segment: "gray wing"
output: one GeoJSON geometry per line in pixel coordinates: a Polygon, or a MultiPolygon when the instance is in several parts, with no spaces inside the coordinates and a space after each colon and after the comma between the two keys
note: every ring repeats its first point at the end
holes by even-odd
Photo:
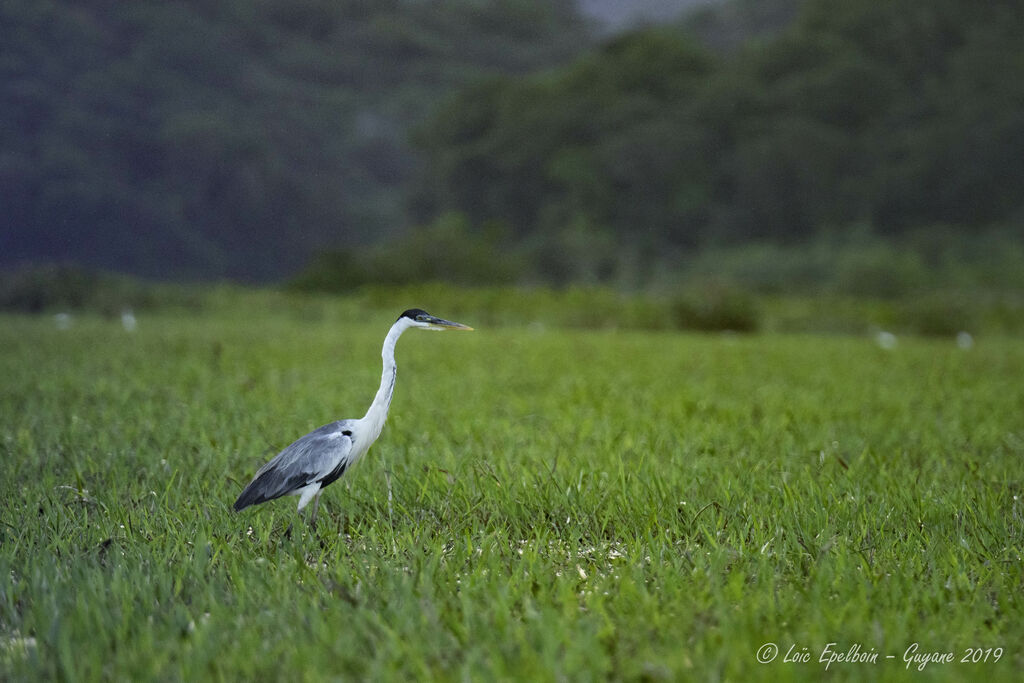
{"type": "Polygon", "coordinates": [[[350,464],[353,443],[352,420],[341,420],[322,426],[293,442],[259,470],[234,504],[234,510],[238,510],[292,493],[308,485],[319,482],[322,488],[339,478],[350,464]]]}

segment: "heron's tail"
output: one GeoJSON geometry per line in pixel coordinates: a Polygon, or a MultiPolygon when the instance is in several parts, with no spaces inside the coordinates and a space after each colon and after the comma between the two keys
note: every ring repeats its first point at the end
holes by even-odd
{"type": "Polygon", "coordinates": [[[255,496],[253,493],[251,485],[245,489],[233,505],[234,512],[240,511],[245,508],[250,506],[256,504],[255,496]]]}
{"type": "Polygon", "coordinates": [[[287,477],[271,462],[261,470],[242,492],[233,505],[234,511],[239,511],[247,507],[275,499],[293,493],[298,489],[310,483],[308,473],[302,472],[287,477]]]}
{"type": "Polygon", "coordinates": [[[264,502],[273,498],[267,496],[265,488],[258,478],[249,484],[243,491],[235,502],[233,506],[234,511],[240,511],[250,506],[264,502]]]}

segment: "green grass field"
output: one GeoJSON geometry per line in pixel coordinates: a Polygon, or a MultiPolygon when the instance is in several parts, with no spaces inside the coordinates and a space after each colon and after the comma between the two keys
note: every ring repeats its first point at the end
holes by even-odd
{"type": "Polygon", "coordinates": [[[230,505],[257,468],[291,440],[334,418],[362,416],[378,384],[380,342],[398,310],[315,316],[251,308],[229,316],[153,313],[130,334],[115,320],[84,316],[60,332],[51,317],[0,317],[0,680],[600,680],[863,680],[1022,680],[1024,672],[1024,341],[984,336],[968,351],[945,339],[903,339],[888,352],[866,337],[762,334],[751,336],[543,329],[524,325],[459,334],[407,333],[398,346],[399,379],[389,423],[365,461],[325,492],[315,533],[301,523],[292,497],[234,513],[230,505]],[[877,661],[819,663],[822,652],[854,649],[877,661]],[[904,662],[910,654],[953,653],[954,662],[904,662]]]}

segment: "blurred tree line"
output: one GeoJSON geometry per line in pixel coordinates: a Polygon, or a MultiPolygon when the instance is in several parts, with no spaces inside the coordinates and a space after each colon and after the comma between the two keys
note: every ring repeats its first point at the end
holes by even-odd
{"type": "Polygon", "coordinates": [[[446,92],[484,75],[524,73],[567,60],[589,45],[589,35],[570,0],[537,3],[520,0],[229,0],[220,1],[4,0],[0,11],[0,265],[36,261],[69,261],[152,276],[231,277],[249,280],[278,278],[296,271],[319,245],[370,242],[392,234],[406,226],[405,192],[418,167],[405,135],[446,92]]]}
{"type": "MultiPolygon", "coordinates": [[[[927,0],[805,0],[786,30],[724,51],[692,39],[686,27],[664,27],[623,35],[563,68],[524,77],[498,77],[459,91],[416,135],[427,161],[412,205],[421,221],[444,212],[462,212],[473,226],[503,221],[514,243],[529,245],[549,259],[533,261],[548,280],[574,271],[584,255],[611,279],[618,269],[659,262],[704,249],[762,241],[786,246],[853,230],[899,239],[930,232],[968,235],[1002,226],[1019,238],[1024,217],[1024,9],[1020,1],[927,0]]],[[[704,28],[716,29],[717,16],[703,16],[704,28]]],[[[711,31],[728,48],[728,33],[711,31]]]]}
{"type": "Polygon", "coordinates": [[[368,282],[401,284],[439,278],[463,284],[641,282],[687,263],[699,271],[729,249],[771,244],[732,259],[767,283],[828,266],[815,247],[802,246],[812,266],[784,263],[778,247],[842,244],[845,279],[872,272],[882,239],[899,241],[902,251],[892,270],[964,247],[964,238],[984,234],[985,253],[1018,255],[1024,207],[1024,6],[1012,0],[728,0],[674,24],[630,32],[597,45],[571,0],[225,0],[219,3],[91,0],[5,0],[0,8],[0,262],[69,261],[152,276],[269,280],[291,275],[310,262],[296,283],[311,288],[344,289],[368,282]]]}

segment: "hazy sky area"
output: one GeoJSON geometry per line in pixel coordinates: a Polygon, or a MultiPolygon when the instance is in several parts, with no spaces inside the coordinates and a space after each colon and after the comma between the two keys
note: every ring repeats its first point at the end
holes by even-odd
{"type": "Polygon", "coordinates": [[[597,19],[609,31],[615,31],[632,25],[673,20],[681,15],[684,11],[705,5],[714,4],[722,0],[577,0],[581,12],[590,17],[597,19]]]}

